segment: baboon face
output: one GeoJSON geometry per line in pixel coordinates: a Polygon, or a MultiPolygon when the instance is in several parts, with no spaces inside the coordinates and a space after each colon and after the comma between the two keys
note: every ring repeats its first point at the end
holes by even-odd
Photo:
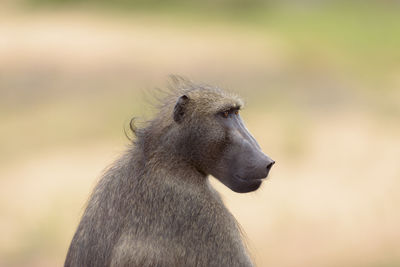
{"type": "MultiPolygon", "coordinates": [[[[207,164],[203,164],[204,172],[211,174],[232,190],[239,193],[244,193],[257,190],[260,186],[263,179],[267,177],[271,168],[275,162],[265,154],[262,151],[258,143],[245,126],[239,114],[240,105],[232,105],[207,113],[201,113],[201,119],[196,119],[196,123],[202,123],[201,127],[196,127],[196,143],[201,143],[201,146],[197,146],[198,150],[203,150],[202,156],[206,158],[202,160],[207,164]],[[202,129],[200,134],[198,129],[202,129]]],[[[175,108],[174,119],[178,123],[184,119],[186,107],[189,105],[190,98],[186,96],[182,96],[179,100],[175,108]]],[[[189,114],[192,118],[196,116],[195,114],[189,114]]]]}
{"type": "Polygon", "coordinates": [[[256,190],[260,187],[262,180],[267,177],[271,168],[275,162],[265,154],[261,150],[260,146],[245,126],[239,114],[239,108],[231,108],[215,115],[215,118],[224,129],[226,134],[225,138],[226,142],[226,146],[222,152],[222,156],[210,173],[231,189],[236,192],[242,193],[249,192],[256,190]]]}

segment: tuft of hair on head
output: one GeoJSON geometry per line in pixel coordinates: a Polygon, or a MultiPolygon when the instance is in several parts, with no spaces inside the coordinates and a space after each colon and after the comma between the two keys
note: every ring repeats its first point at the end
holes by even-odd
{"type": "Polygon", "coordinates": [[[183,91],[194,87],[195,85],[195,83],[193,81],[186,77],[180,75],[172,74],[168,76],[169,78],[169,89],[183,91]]]}
{"type": "Polygon", "coordinates": [[[187,78],[179,75],[171,74],[170,76],[169,74],[169,79],[167,87],[167,94],[171,97],[177,98],[178,97],[185,95],[189,92],[200,86],[198,84],[197,86],[194,82],[187,78]]]}

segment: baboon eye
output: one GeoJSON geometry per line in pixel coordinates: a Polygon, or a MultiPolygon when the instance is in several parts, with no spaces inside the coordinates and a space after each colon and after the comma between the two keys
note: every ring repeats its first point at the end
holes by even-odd
{"type": "Polygon", "coordinates": [[[239,111],[237,109],[235,112],[235,115],[238,115],[239,113],[239,111]]]}
{"type": "Polygon", "coordinates": [[[229,113],[230,112],[227,111],[223,112],[223,114],[224,118],[228,118],[229,114],[229,113]]]}

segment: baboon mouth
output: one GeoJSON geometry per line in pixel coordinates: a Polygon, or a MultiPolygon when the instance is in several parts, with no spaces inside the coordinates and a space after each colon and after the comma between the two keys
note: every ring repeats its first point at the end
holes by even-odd
{"type": "Polygon", "coordinates": [[[254,178],[256,177],[252,178],[253,177],[247,178],[243,178],[239,176],[234,176],[234,178],[238,181],[242,183],[255,183],[260,182],[261,184],[262,180],[263,180],[267,178],[268,177],[258,178],[260,177],[254,178]]]}
{"type": "Polygon", "coordinates": [[[235,175],[230,182],[228,186],[230,189],[238,193],[244,193],[251,192],[256,190],[260,187],[262,183],[262,179],[245,179],[235,175]]]}
{"type": "Polygon", "coordinates": [[[239,181],[248,183],[251,182],[260,181],[260,182],[268,177],[268,175],[264,177],[249,177],[243,178],[239,176],[235,175],[235,179],[239,180],[239,181]]]}

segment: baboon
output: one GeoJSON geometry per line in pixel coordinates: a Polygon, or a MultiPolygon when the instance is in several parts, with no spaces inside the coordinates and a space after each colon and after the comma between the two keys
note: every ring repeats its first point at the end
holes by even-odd
{"type": "Polygon", "coordinates": [[[241,193],[257,190],[275,162],[262,152],[260,146],[246,128],[238,114],[243,102],[239,98],[216,87],[203,84],[196,84],[181,78],[174,77],[169,90],[159,109],[158,115],[143,127],[134,130],[136,136],[126,153],[107,170],[94,189],[69,248],[65,263],[65,267],[137,266],[213,266],[220,267],[249,266],[253,265],[241,236],[240,228],[233,216],[224,205],[219,195],[210,184],[208,176],[212,175],[232,190],[241,193]]]}

